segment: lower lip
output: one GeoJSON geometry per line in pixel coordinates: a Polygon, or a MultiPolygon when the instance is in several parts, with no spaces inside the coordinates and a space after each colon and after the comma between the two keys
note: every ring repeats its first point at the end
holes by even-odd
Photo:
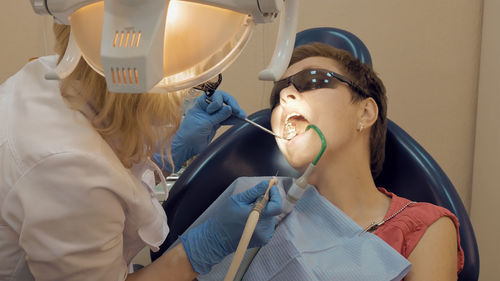
{"type": "Polygon", "coordinates": [[[307,131],[306,131],[302,133],[297,135],[291,139],[289,140],[288,140],[287,144],[291,144],[295,143],[299,141],[307,134],[307,131]]]}

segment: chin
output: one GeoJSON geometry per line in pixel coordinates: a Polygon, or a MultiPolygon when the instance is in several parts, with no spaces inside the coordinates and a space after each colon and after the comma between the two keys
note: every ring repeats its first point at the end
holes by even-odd
{"type": "Polygon", "coordinates": [[[292,167],[300,172],[304,172],[305,170],[308,166],[314,159],[312,158],[310,159],[302,157],[293,157],[287,156],[286,158],[288,162],[292,167]]]}

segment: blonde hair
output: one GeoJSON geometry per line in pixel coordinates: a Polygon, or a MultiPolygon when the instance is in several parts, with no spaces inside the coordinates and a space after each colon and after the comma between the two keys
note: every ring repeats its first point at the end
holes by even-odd
{"type": "MultiPolygon", "coordinates": [[[[125,167],[129,168],[135,163],[143,161],[154,153],[155,148],[166,148],[169,161],[173,165],[170,153],[170,140],[180,125],[181,119],[181,109],[186,91],[182,91],[165,94],[152,94],[148,93],[138,94],[122,94],[109,92],[104,78],[92,69],[82,58],[73,73],[61,82],[61,93],[63,97],[67,97],[72,109],[79,110],[86,106],[90,106],[96,115],[91,121],[93,126],[108,143],[125,167]],[[78,87],[78,94],[76,98],[67,94],[76,83],[78,87]]],[[[70,27],[55,23],[53,27],[56,39],[55,51],[59,54],[61,60],[69,40],[70,27]]]]}

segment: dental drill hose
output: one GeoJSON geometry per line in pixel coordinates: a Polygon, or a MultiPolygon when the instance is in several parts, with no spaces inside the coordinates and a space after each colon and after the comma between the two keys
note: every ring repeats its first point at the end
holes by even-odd
{"type": "MultiPolygon", "coordinates": [[[[318,162],[326,149],[326,140],[324,136],[317,126],[311,124],[306,127],[306,130],[314,129],[318,135],[322,143],[320,151],[316,157],[313,161],[306,169],[304,173],[296,180],[294,182],[288,191],[285,200],[283,200],[283,212],[277,218],[277,226],[285,216],[286,217],[293,209],[297,201],[301,198],[304,193],[307,186],[307,179],[314,170],[318,162]]],[[[233,280],[238,281],[242,279],[250,264],[253,260],[257,254],[260,248],[253,248],[248,251],[248,256],[246,260],[242,263],[235,279],[233,280]]]]}
{"type": "Polygon", "coordinates": [[[248,247],[249,243],[259,219],[260,215],[267,204],[269,197],[269,191],[272,186],[275,185],[277,180],[274,176],[270,181],[266,191],[263,197],[256,203],[252,209],[248,218],[239,243],[236,250],[232,261],[228,271],[225,276],[224,281],[233,281],[238,271],[238,269],[244,257],[246,251],[248,247]]]}

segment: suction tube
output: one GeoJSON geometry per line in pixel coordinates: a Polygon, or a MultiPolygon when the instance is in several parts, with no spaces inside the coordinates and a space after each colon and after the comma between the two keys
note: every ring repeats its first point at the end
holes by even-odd
{"type": "MultiPolygon", "coordinates": [[[[312,163],[308,166],[303,174],[296,180],[292,184],[287,193],[285,200],[283,200],[283,212],[277,218],[276,226],[293,210],[293,209],[297,201],[301,198],[305,191],[307,186],[307,179],[312,173],[323,154],[326,149],[326,139],[318,127],[312,124],[311,124],[306,127],[306,131],[312,128],[316,131],[322,143],[320,151],[312,163]]],[[[241,264],[245,252],[248,245],[247,241],[242,253],[238,253],[247,229],[245,225],[245,229],[237,249],[238,257],[236,253],[224,281],[241,280],[260,248],[254,248],[250,249],[246,260],[241,264]],[[235,269],[233,266],[236,260],[237,264],[235,269]],[[235,271],[239,266],[239,269],[236,273],[235,271]]],[[[247,221],[247,225],[250,220],[250,216],[252,216],[253,211],[252,211],[247,221]]],[[[253,233],[255,225],[251,231],[250,238],[253,233]]]]}
{"type": "Polygon", "coordinates": [[[314,129],[318,135],[322,143],[320,151],[312,163],[308,166],[303,174],[296,180],[294,182],[288,191],[285,199],[283,202],[283,213],[277,217],[278,223],[292,211],[296,203],[302,196],[307,186],[307,180],[314,170],[318,162],[326,149],[326,140],[324,136],[318,127],[312,124],[307,126],[306,131],[310,129],[314,129]]]}

